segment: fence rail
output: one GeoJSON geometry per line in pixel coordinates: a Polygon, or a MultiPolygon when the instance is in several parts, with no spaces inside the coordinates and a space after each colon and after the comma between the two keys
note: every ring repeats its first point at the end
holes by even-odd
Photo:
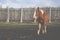
{"type": "MultiPolygon", "coordinates": [[[[7,22],[33,22],[33,16],[35,8],[20,8],[18,9],[10,8],[6,7],[8,8],[0,8],[0,21],[7,22]]],[[[46,11],[47,12],[48,12],[49,17],[49,21],[52,22],[60,22],[60,7],[55,7],[57,8],[51,7],[47,7],[43,8],[40,8],[46,11]]]]}

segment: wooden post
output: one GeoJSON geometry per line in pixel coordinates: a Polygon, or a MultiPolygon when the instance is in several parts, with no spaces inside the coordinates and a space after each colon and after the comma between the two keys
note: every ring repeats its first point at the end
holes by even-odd
{"type": "Polygon", "coordinates": [[[7,22],[9,22],[9,8],[7,6],[7,22]]]}
{"type": "Polygon", "coordinates": [[[21,8],[21,22],[20,20],[21,24],[23,22],[22,17],[23,19],[23,8],[21,8]]]}
{"type": "Polygon", "coordinates": [[[50,10],[49,22],[50,24],[51,22],[51,6],[49,10],[50,10]]]}

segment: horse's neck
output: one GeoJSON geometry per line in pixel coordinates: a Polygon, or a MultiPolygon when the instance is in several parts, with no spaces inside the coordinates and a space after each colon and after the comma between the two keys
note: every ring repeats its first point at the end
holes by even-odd
{"type": "Polygon", "coordinates": [[[43,11],[41,10],[38,11],[37,9],[36,14],[38,17],[43,17],[43,11]]]}
{"type": "Polygon", "coordinates": [[[40,10],[36,10],[36,14],[39,15],[41,14],[41,11],[40,10]]]}
{"type": "Polygon", "coordinates": [[[44,12],[41,8],[40,10],[43,16],[44,12]]]}

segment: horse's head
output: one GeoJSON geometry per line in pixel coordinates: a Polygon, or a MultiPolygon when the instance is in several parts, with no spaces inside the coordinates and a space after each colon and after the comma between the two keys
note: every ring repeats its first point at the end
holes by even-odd
{"type": "Polygon", "coordinates": [[[38,8],[36,6],[33,17],[34,19],[34,23],[36,23],[37,16],[36,15],[36,10],[40,8],[38,8]]]}
{"type": "Polygon", "coordinates": [[[33,15],[34,21],[35,23],[37,19],[40,15],[41,17],[41,12],[38,6],[36,9],[35,7],[34,17],[33,15]]]}

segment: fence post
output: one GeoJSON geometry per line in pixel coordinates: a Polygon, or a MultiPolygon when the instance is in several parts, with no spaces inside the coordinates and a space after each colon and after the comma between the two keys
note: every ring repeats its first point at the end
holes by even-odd
{"type": "Polygon", "coordinates": [[[17,13],[16,8],[14,11],[15,19],[14,19],[16,22],[17,13]]]}
{"type": "Polygon", "coordinates": [[[50,10],[49,15],[50,15],[49,18],[49,23],[51,23],[51,7],[48,9],[50,10]]]}
{"type": "Polygon", "coordinates": [[[9,8],[7,6],[7,22],[9,22],[9,8]]]}
{"type": "Polygon", "coordinates": [[[2,5],[0,3],[0,21],[1,19],[2,9],[2,5]]]}
{"type": "Polygon", "coordinates": [[[22,17],[23,19],[23,8],[21,8],[21,22],[20,20],[21,24],[23,22],[22,17]]]}

